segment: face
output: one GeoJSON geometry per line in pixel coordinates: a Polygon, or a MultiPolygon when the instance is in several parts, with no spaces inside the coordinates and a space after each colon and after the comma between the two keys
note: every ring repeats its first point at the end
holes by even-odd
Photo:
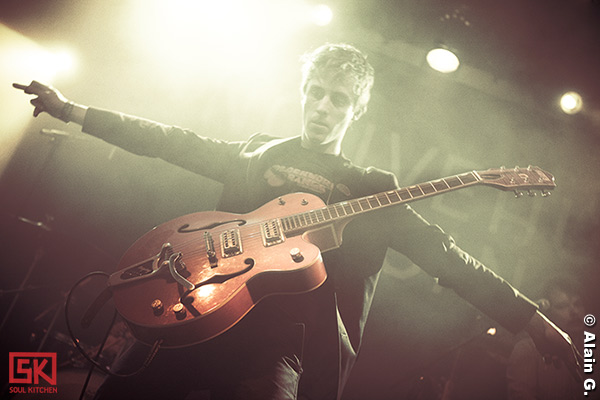
{"type": "Polygon", "coordinates": [[[354,84],[354,79],[350,77],[344,77],[333,80],[329,74],[319,75],[317,74],[307,82],[302,104],[303,108],[303,121],[302,146],[306,148],[329,154],[339,154],[341,150],[341,143],[347,130],[353,119],[355,112],[353,88],[354,84]]]}

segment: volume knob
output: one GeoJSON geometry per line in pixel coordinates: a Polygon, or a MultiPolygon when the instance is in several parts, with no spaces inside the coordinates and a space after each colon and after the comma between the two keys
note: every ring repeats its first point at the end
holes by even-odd
{"type": "Polygon", "coordinates": [[[151,307],[155,315],[159,315],[162,314],[164,309],[162,301],[160,299],[156,299],[151,303],[151,307]]]}
{"type": "Polygon", "coordinates": [[[181,319],[185,318],[186,314],[186,310],[183,304],[182,303],[178,303],[173,306],[173,311],[175,314],[177,319],[181,319]]]}
{"type": "Polygon", "coordinates": [[[304,260],[304,258],[299,248],[292,248],[290,251],[290,255],[293,261],[298,263],[304,260]]]}

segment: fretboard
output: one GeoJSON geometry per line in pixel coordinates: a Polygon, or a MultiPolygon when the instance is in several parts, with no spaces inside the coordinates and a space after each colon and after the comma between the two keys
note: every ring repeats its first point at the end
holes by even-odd
{"type": "Polygon", "coordinates": [[[364,197],[337,203],[320,208],[280,218],[284,233],[288,234],[295,231],[309,229],[324,224],[351,217],[384,207],[405,203],[447,192],[476,184],[482,180],[476,170],[466,173],[423,183],[394,190],[387,191],[364,197]]]}

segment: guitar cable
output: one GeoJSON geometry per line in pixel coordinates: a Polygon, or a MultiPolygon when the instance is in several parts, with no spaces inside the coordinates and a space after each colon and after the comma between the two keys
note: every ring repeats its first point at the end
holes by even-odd
{"type": "Polygon", "coordinates": [[[80,400],[85,393],[85,391],[94,368],[97,368],[106,374],[114,377],[123,378],[131,377],[140,373],[148,367],[154,359],[164,339],[157,339],[152,346],[144,362],[138,369],[133,372],[125,374],[116,373],[112,371],[107,367],[100,364],[97,360],[103,350],[117,317],[117,310],[114,311],[112,319],[96,354],[93,358],[80,346],[79,340],[75,335],[70,324],[69,313],[71,298],[76,288],[84,281],[90,277],[100,275],[108,277],[110,275],[102,271],[94,271],[80,278],[70,289],[66,298],[64,308],[66,326],[71,339],[75,347],[81,354],[91,365],[81,393],[80,400]]]}

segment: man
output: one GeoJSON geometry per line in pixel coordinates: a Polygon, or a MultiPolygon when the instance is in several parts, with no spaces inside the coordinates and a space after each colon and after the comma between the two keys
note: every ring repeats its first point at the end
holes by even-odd
{"type": "MultiPolygon", "coordinates": [[[[290,296],[273,296],[264,300],[238,324],[220,336],[202,344],[178,350],[161,349],[152,365],[142,374],[127,381],[108,379],[100,393],[106,397],[175,398],[202,387],[209,387],[213,398],[276,399],[339,399],[361,344],[363,331],[386,250],[389,246],[401,252],[431,275],[515,333],[526,328],[545,351],[557,353],[574,364],[569,340],[538,311],[534,305],[503,280],[455,245],[453,239],[439,228],[428,223],[408,206],[389,207],[356,217],[345,229],[341,247],[323,254],[328,278],[322,286],[306,294],[290,296]]],[[[190,131],[70,102],[56,90],[34,81],[29,86],[14,84],[16,88],[38,96],[32,100],[35,117],[44,111],[55,117],[82,125],[83,131],[137,154],[160,158],[223,183],[224,189],[217,209],[230,212],[246,213],[283,194],[294,192],[310,192],[329,204],[398,188],[394,174],[373,168],[359,168],[341,154],[341,144],[350,125],[366,112],[373,80],[373,70],[363,53],[350,45],[334,44],[320,47],[307,56],[303,67],[302,94],[302,130],[299,137],[279,139],[260,133],[243,142],[225,142],[200,136],[190,131]]],[[[148,352],[134,349],[123,363],[131,370],[135,360],[148,352]]]]}

